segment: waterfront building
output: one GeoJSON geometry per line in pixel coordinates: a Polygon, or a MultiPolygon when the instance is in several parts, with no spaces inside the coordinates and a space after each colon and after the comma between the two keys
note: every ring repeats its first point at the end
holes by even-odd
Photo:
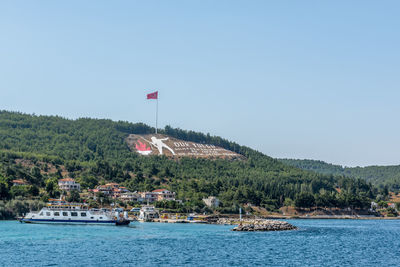
{"type": "Polygon", "coordinates": [[[175,200],[175,192],[172,192],[166,189],[155,189],[157,190],[153,190],[152,192],[156,199],[156,201],[161,201],[165,200],[167,201],[171,201],[175,200]]]}
{"type": "Polygon", "coordinates": [[[148,202],[151,203],[157,201],[157,195],[155,193],[151,192],[140,192],[141,198],[142,198],[144,202],[148,202]]]}
{"type": "Polygon", "coordinates": [[[106,183],[108,184],[98,186],[94,189],[89,189],[89,191],[95,194],[96,193],[100,192],[104,194],[105,196],[109,196],[113,198],[118,198],[122,195],[121,194],[129,192],[129,190],[125,187],[121,186],[117,183],[106,183]]]}
{"type": "Polygon", "coordinates": [[[59,179],[58,184],[60,189],[66,191],[70,191],[75,190],[80,191],[80,184],[75,181],[74,179],[70,178],[59,179]]]}
{"type": "Polygon", "coordinates": [[[396,207],[395,203],[387,203],[388,205],[388,207],[395,209],[396,209],[396,207]]]}
{"type": "Polygon", "coordinates": [[[152,203],[156,201],[171,200],[175,200],[176,193],[170,191],[166,189],[157,189],[150,192],[130,192],[127,188],[116,183],[110,183],[98,186],[94,189],[88,189],[93,195],[93,197],[96,197],[96,193],[100,192],[107,196],[127,202],[129,201],[140,202],[145,202],[152,203]]]}
{"type": "Polygon", "coordinates": [[[135,192],[125,192],[120,195],[119,199],[125,202],[143,202],[143,199],[139,193],[135,192]]]}
{"type": "Polygon", "coordinates": [[[219,199],[213,196],[209,196],[208,198],[203,199],[203,202],[209,207],[218,207],[220,203],[219,199]]]}
{"type": "Polygon", "coordinates": [[[98,186],[94,189],[89,189],[89,191],[95,193],[93,194],[97,193],[101,193],[107,196],[110,196],[112,193],[112,188],[106,185],[100,185],[98,186]]]}
{"type": "Polygon", "coordinates": [[[113,188],[112,191],[112,195],[111,193],[112,198],[118,198],[120,197],[122,193],[126,193],[130,191],[128,190],[124,187],[120,187],[118,188],[113,188]]]}
{"type": "Polygon", "coordinates": [[[147,202],[151,203],[157,201],[161,201],[165,200],[170,201],[174,201],[176,193],[174,192],[172,192],[166,189],[157,189],[150,192],[139,192],[140,195],[142,199],[142,202],[147,202]]]}
{"type": "Polygon", "coordinates": [[[113,189],[116,188],[120,188],[120,185],[117,183],[108,183],[104,186],[106,186],[113,189]]]}

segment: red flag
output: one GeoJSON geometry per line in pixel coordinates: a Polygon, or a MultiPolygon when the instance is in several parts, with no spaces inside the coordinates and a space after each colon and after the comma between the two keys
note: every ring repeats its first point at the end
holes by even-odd
{"type": "Polygon", "coordinates": [[[158,91],[148,94],[147,95],[147,99],[158,99],[158,91]]]}

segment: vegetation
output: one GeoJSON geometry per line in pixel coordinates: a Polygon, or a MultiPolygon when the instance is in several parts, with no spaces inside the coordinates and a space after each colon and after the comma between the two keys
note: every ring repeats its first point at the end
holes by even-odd
{"type": "Polygon", "coordinates": [[[281,162],[304,170],[308,170],[323,174],[330,175],[338,175],[342,176],[358,178],[363,179],[373,184],[378,186],[382,189],[387,191],[388,190],[395,192],[400,192],[400,165],[392,166],[378,166],[356,167],[343,167],[339,165],[335,165],[327,163],[322,161],[314,160],[281,159],[278,160],[281,162]]]}
{"type": "Polygon", "coordinates": [[[16,197],[18,198],[5,202],[7,201],[0,201],[0,220],[9,219],[13,219],[17,216],[21,216],[25,214],[31,210],[40,210],[45,204],[45,203],[38,200],[25,200],[20,197],[16,197]]]}
{"type": "MultiPolygon", "coordinates": [[[[287,165],[259,152],[215,136],[177,129],[168,126],[160,132],[182,140],[217,145],[244,155],[248,160],[236,160],[183,158],[177,161],[163,156],[154,156],[144,157],[130,151],[124,139],[130,134],[144,134],[153,132],[152,128],[143,124],[84,118],[85,119],[70,120],[55,116],[42,116],[28,115],[14,112],[0,111],[0,199],[8,201],[17,197],[36,198],[43,200],[61,195],[56,182],[62,177],[74,177],[86,189],[110,181],[123,184],[132,191],[145,191],[164,187],[177,192],[177,198],[183,201],[182,206],[171,207],[169,203],[156,203],[163,208],[171,208],[188,211],[207,211],[201,199],[211,195],[216,196],[222,201],[221,212],[237,212],[239,205],[248,203],[274,210],[289,202],[294,203],[299,207],[312,205],[311,195],[316,205],[364,208],[366,202],[379,196],[386,196],[387,192],[382,188],[376,188],[364,180],[307,171],[287,165]],[[12,184],[12,179],[25,179],[30,185],[16,188],[12,184]]],[[[74,194],[72,198],[79,201],[78,196],[74,194]]]]}

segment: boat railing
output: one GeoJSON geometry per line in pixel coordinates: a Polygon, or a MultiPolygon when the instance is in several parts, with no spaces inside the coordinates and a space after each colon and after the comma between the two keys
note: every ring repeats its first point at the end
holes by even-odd
{"type": "Polygon", "coordinates": [[[89,210],[90,214],[95,215],[109,215],[112,213],[108,212],[102,211],[97,211],[89,210]]]}
{"type": "Polygon", "coordinates": [[[39,214],[41,212],[39,211],[31,211],[28,213],[35,214],[39,214]]]}

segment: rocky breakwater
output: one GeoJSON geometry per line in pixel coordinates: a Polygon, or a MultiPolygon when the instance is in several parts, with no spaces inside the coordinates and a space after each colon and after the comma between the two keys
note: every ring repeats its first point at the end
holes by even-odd
{"type": "Polygon", "coordinates": [[[298,227],[292,225],[287,222],[274,220],[255,220],[251,221],[246,221],[239,224],[239,225],[232,229],[232,231],[279,231],[292,230],[296,230],[297,228],[298,227]]]}

